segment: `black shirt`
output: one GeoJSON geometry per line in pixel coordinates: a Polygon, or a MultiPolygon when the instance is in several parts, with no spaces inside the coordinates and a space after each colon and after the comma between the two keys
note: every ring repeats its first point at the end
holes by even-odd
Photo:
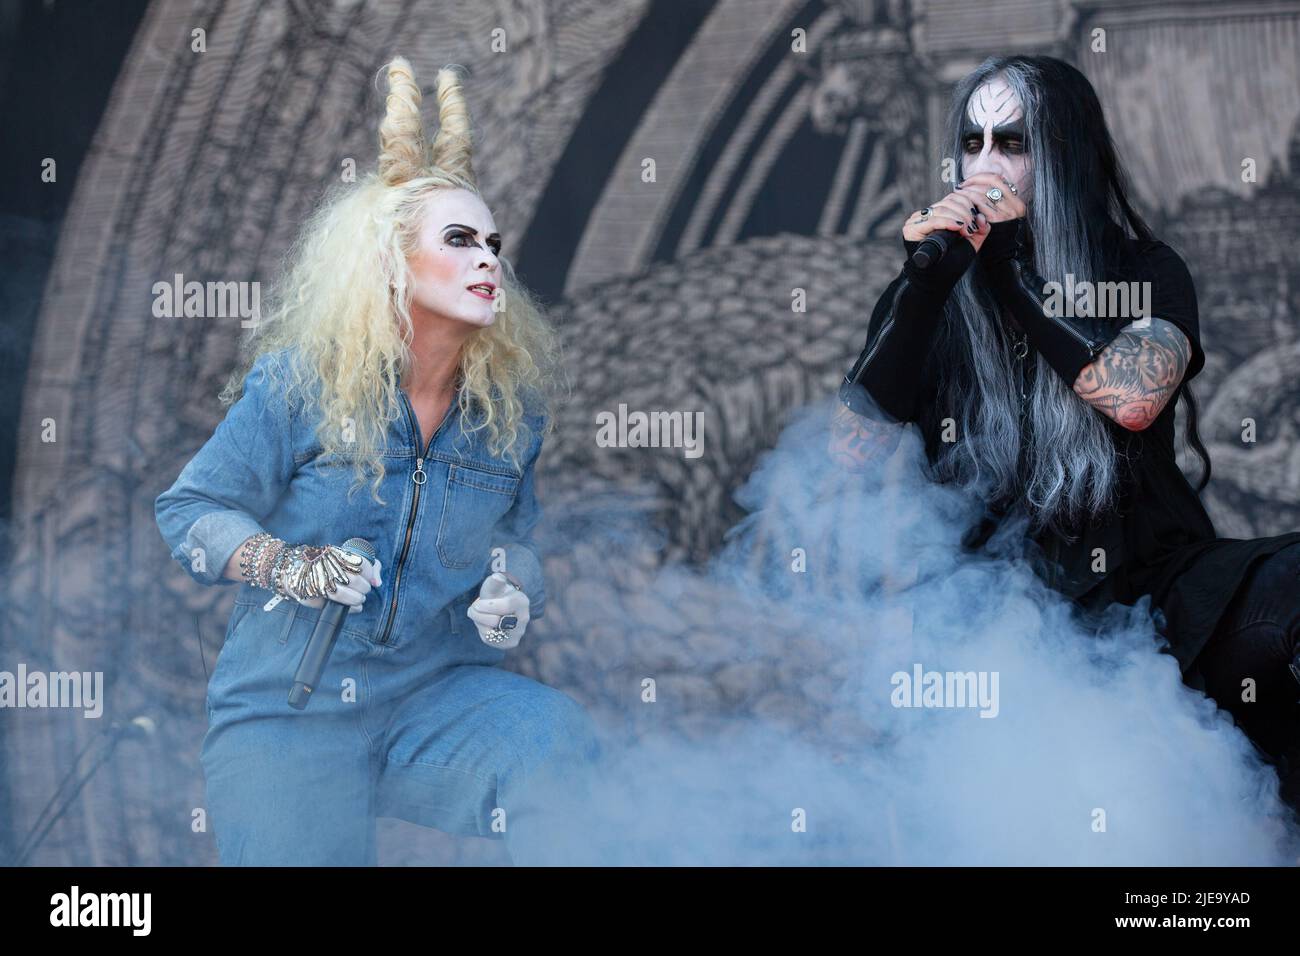
{"type": "MultiPolygon", "coordinates": [[[[1300,533],[1251,540],[1219,539],[1197,493],[1177,464],[1175,454],[1175,404],[1184,387],[1204,366],[1197,301],[1193,280],[1181,257],[1162,241],[1132,239],[1112,224],[1107,231],[1107,280],[1151,282],[1150,316],[1174,323],[1188,338],[1193,355],[1178,391],[1147,430],[1132,431],[1104,418],[1117,449],[1120,472],[1117,505],[1105,515],[1073,529],[1074,542],[1048,530],[1034,535],[1026,551],[1037,570],[1051,586],[1072,599],[1084,610],[1099,611],[1115,602],[1131,605],[1149,593],[1156,624],[1185,673],[1189,670],[1253,565],[1261,558],[1300,540],[1300,533]]],[[[941,350],[932,350],[922,372],[922,400],[917,420],[932,462],[939,452],[943,419],[953,415],[953,386],[940,396],[935,363],[945,361],[941,350]]],[[[1022,505],[1015,500],[991,503],[985,522],[968,536],[967,547],[981,547],[1008,518],[1023,517],[1022,505]]],[[[1037,362],[1032,347],[1023,363],[1026,390],[1032,387],[1037,362]]]]}

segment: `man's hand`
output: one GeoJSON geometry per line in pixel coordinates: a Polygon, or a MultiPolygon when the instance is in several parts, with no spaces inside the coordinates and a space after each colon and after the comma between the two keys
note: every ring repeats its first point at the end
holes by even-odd
{"type": "Polygon", "coordinates": [[[851,473],[863,473],[873,466],[889,458],[897,447],[903,430],[901,425],[879,421],[860,415],[841,403],[837,403],[831,422],[831,437],[828,444],[828,451],[832,459],[844,470],[851,473]]]}
{"type": "Polygon", "coordinates": [[[989,223],[960,191],[955,190],[927,207],[930,213],[925,214],[923,210],[914,211],[905,218],[902,229],[902,235],[905,242],[918,242],[934,232],[944,230],[954,232],[968,240],[977,252],[988,232],[989,223]]]}
{"type": "Polygon", "coordinates": [[[966,207],[982,215],[990,225],[998,222],[1022,218],[1027,215],[1027,207],[1017,194],[1012,191],[1012,184],[994,172],[981,172],[974,174],[962,181],[959,187],[955,189],[953,195],[965,199],[966,207]],[[987,198],[988,191],[996,186],[1003,194],[995,204],[987,198]]]}
{"type": "Polygon", "coordinates": [[[1157,318],[1131,324],[1099,354],[1093,363],[1083,368],[1073,386],[1074,392],[1095,408],[1131,432],[1144,430],[1154,422],[1176,390],[1189,365],[1192,352],[1187,336],[1173,323],[1157,318]]]}

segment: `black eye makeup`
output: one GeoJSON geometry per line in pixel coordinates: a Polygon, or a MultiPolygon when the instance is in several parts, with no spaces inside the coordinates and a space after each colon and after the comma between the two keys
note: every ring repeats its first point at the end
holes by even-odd
{"type": "MultiPolygon", "coordinates": [[[[1018,136],[1006,134],[1000,134],[993,137],[994,144],[1004,152],[1011,154],[1018,154],[1024,152],[1023,139],[1018,136]]],[[[968,153],[978,153],[983,147],[983,136],[973,134],[962,138],[962,149],[968,153]]]]}
{"type": "MultiPolygon", "coordinates": [[[[456,247],[466,247],[478,244],[474,241],[478,230],[459,224],[449,224],[444,230],[444,241],[456,247]]],[[[500,255],[502,245],[500,234],[493,233],[487,237],[486,243],[496,256],[500,255]]]]}

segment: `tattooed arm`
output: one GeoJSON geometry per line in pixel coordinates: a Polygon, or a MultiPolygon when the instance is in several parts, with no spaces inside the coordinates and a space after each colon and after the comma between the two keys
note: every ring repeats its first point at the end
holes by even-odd
{"type": "MultiPolygon", "coordinates": [[[[1128,431],[1141,431],[1152,425],[1185,377],[1199,372],[1204,356],[1175,322],[1159,318],[1132,323],[1119,330],[1111,318],[1086,314],[1065,316],[1047,293],[1049,285],[1036,271],[1026,243],[1028,226],[1024,218],[995,223],[981,252],[989,255],[985,270],[997,298],[1041,356],[1081,398],[1128,431]]],[[[1147,272],[1155,277],[1154,312],[1166,312],[1191,329],[1197,328],[1195,293],[1185,265],[1173,251],[1158,243],[1148,250],[1147,272]]]]}
{"type": "Polygon", "coordinates": [[[1185,334],[1173,323],[1153,317],[1148,325],[1129,325],[1099,353],[1095,361],[1083,368],[1072,386],[1076,394],[1118,424],[1131,431],[1141,431],[1153,424],[1177,388],[1187,370],[1191,357],[1191,346],[1185,334]]]}
{"type": "Polygon", "coordinates": [[[904,425],[881,421],[858,414],[844,404],[837,404],[832,416],[831,435],[828,444],[828,453],[840,468],[851,473],[862,473],[890,457],[898,446],[904,425]]]}

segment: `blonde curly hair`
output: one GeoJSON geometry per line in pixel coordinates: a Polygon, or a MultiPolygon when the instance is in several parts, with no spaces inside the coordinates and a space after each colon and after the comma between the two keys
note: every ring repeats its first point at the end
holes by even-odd
{"type": "MultiPolygon", "coordinates": [[[[219,396],[226,406],[238,399],[249,371],[261,355],[289,348],[295,361],[267,364],[267,374],[291,403],[295,394],[318,404],[321,414],[316,433],[324,455],[353,459],[357,472],[352,491],[373,474],[371,493],[378,502],[388,424],[401,414],[399,381],[412,362],[411,286],[406,257],[415,251],[428,200],[437,190],[462,189],[480,196],[473,169],[469,114],[456,68],[445,67],[436,74],[440,128],[430,150],[426,143],[420,113],[421,93],[408,61],[398,56],[386,65],[388,87],[377,168],[355,184],[337,183],[329,189],[290,250],[281,279],[269,295],[266,313],[240,345],[240,363],[219,396]]],[[[483,410],[482,420],[469,431],[487,428],[489,453],[522,466],[516,449],[529,447],[528,417],[541,416],[547,433],[555,427],[551,408],[562,377],[559,338],[535,296],[519,282],[509,261],[501,257],[503,275],[494,322],[471,333],[461,351],[458,371],[466,387],[457,399],[463,414],[475,403],[483,410]]],[[[461,430],[465,433],[468,414],[461,415],[461,430]]]]}

